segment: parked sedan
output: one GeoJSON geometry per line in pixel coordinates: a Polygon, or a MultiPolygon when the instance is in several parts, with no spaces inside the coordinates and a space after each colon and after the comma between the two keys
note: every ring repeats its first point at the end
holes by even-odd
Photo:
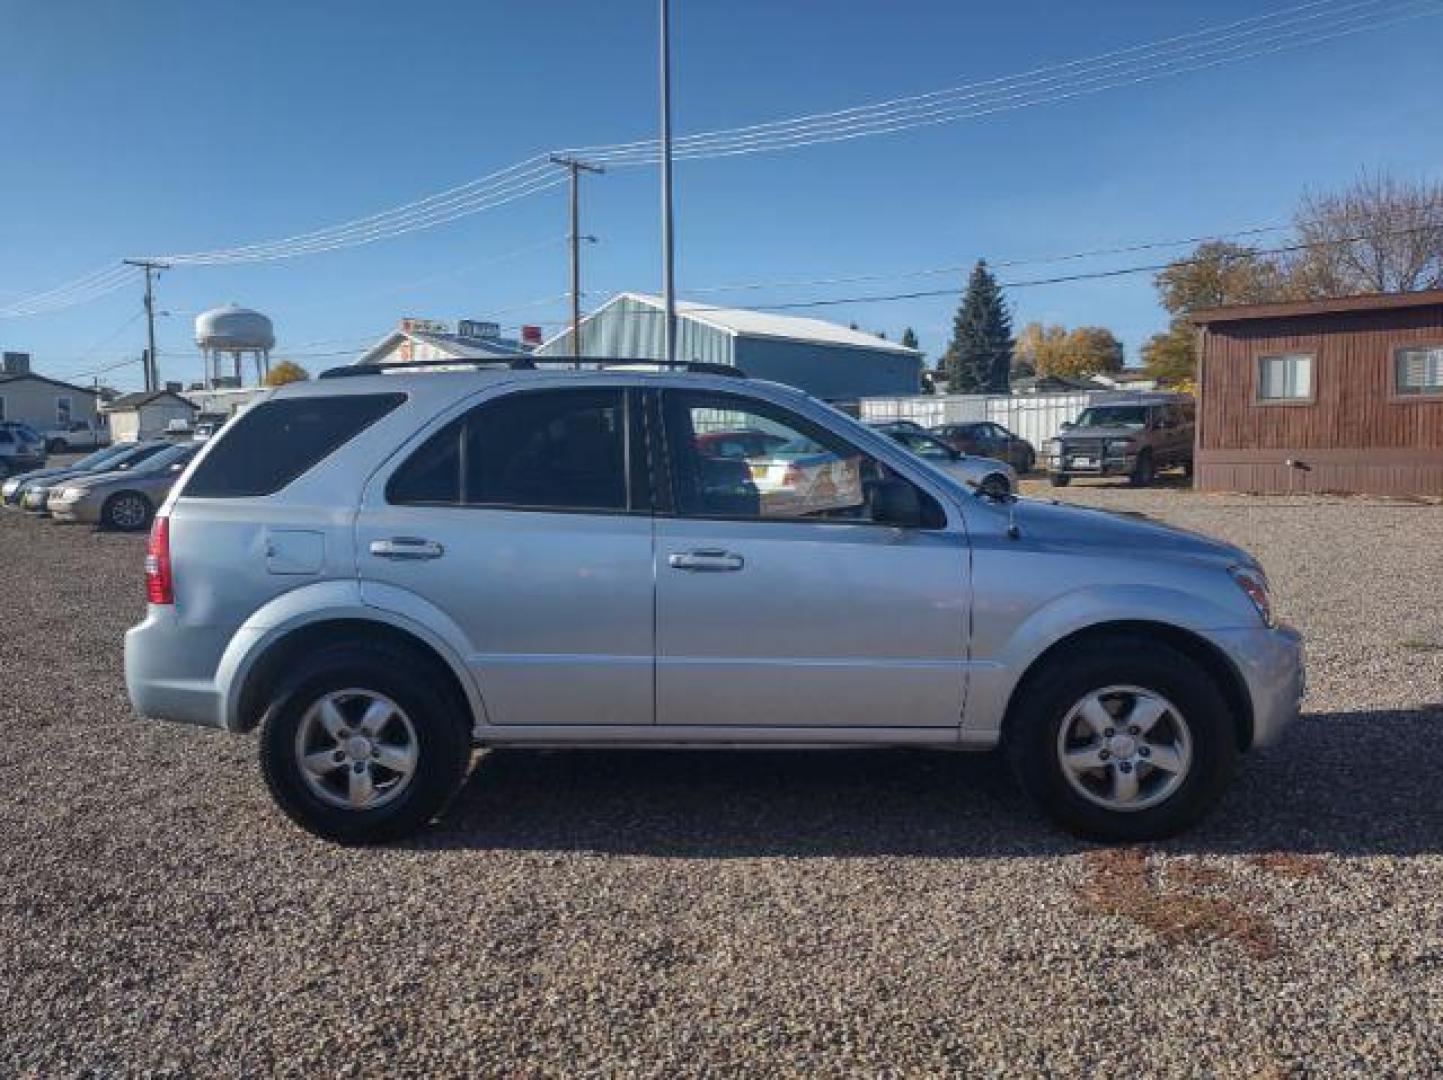
{"type": "Polygon", "coordinates": [[[123,444],[118,448],[109,448],[89,457],[101,457],[92,467],[80,468],[78,463],[68,468],[43,470],[20,485],[15,495],[17,505],[30,513],[47,514],[50,496],[70,481],[106,473],[120,473],[129,472],[162,451],[174,445],[163,440],[151,440],[141,443],[123,444]]]}
{"type": "MultiPolygon", "coordinates": [[[[39,469],[11,476],[0,487],[0,502],[7,506],[22,506],[25,495],[32,488],[38,486],[47,488],[55,482],[84,474],[115,469],[130,460],[139,460],[133,457],[143,444],[115,444],[96,451],[68,465],[39,469]]],[[[162,449],[164,444],[156,443],[155,449],[162,449]]],[[[37,508],[43,509],[43,500],[37,508]]]]}
{"type": "Polygon", "coordinates": [[[996,458],[1007,462],[1020,472],[1031,472],[1035,466],[1037,454],[1031,443],[1001,425],[989,421],[942,424],[930,431],[958,452],[996,458]]]}
{"type": "Polygon", "coordinates": [[[960,481],[967,487],[993,497],[1003,497],[1017,493],[1018,488],[1017,474],[1010,464],[1000,460],[960,453],[932,434],[912,431],[888,425],[874,425],[880,430],[931,465],[960,481]]]}
{"type": "Polygon", "coordinates": [[[122,531],[141,531],[149,526],[157,508],[202,444],[184,443],[168,445],[131,469],[78,477],[51,491],[47,504],[48,511],[56,520],[85,522],[122,531]]]}

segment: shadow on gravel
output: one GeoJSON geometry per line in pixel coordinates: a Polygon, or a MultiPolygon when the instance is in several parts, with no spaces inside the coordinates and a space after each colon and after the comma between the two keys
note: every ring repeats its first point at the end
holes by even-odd
{"type": "MultiPolygon", "coordinates": [[[[508,751],[486,753],[443,820],[410,847],[586,851],[668,857],[822,856],[989,857],[1063,854],[1091,847],[1052,828],[1024,801],[999,755],[906,751],[508,751]]],[[[1410,855],[1443,851],[1443,706],[1417,710],[1309,714],[1276,746],[1248,754],[1221,806],[1193,832],[1162,845],[1162,851],[1224,854],[1272,852],[1410,855]]]]}

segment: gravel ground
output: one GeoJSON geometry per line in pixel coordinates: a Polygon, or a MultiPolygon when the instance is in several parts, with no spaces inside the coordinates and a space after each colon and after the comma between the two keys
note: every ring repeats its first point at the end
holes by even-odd
{"type": "Polygon", "coordinates": [[[1309,634],[1309,714],[1280,747],[1250,755],[1218,813],[1188,837],[1150,849],[1102,850],[1061,837],[1031,812],[993,758],[911,753],[496,753],[484,756],[449,816],[415,845],[346,851],[307,838],[271,808],[259,778],[253,739],[133,720],[123,693],[119,636],[141,611],[140,540],[0,514],[0,658],[4,793],[0,823],[0,1074],[675,1074],[725,1071],[783,1073],[1427,1074],[1443,1059],[1443,506],[1358,500],[1216,497],[1075,485],[1065,498],[1147,513],[1240,542],[1259,554],[1273,579],[1280,612],[1309,634]]]}

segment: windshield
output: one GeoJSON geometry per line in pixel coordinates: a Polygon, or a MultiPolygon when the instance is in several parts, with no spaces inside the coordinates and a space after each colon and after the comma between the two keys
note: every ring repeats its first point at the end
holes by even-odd
{"type": "Polygon", "coordinates": [[[1084,410],[1073,426],[1078,428],[1097,427],[1145,428],[1147,420],[1147,406],[1110,406],[1108,407],[1090,407],[1084,410]]]}
{"type": "Polygon", "coordinates": [[[107,447],[95,451],[75,461],[69,468],[77,470],[88,470],[109,460],[120,457],[128,451],[123,447],[107,447]]]}
{"type": "Polygon", "coordinates": [[[954,452],[942,441],[930,435],[902,430],[888,432],[892,438],[919,456],[929,459],[951,461],[955,456],[954,452]]]}

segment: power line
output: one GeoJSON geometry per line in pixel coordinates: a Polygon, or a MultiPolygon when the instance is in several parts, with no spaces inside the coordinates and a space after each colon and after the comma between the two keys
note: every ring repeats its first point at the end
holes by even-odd
{"type": "MultiPolygon", "coordinates": [[[[1274,12],[1013,75],[837,111],[693,135],[677,141],[677,157],[714,157],[773,151],[884,134],[1026,108],[1321,43],[1443,13],[1437,0],[1366,0],[1317,0],[1274,12]]],[[[166,260],[184,265],[214,265],[290,258],[369,243],[438,225],[533,195],[565,181],[547,173],[546,155],[537,155],[480,178],[376,214],[289,237],[232,248],[170,255],[166,260]]],[[[80,303],[121,287],[110,268],[0,308],[0,317],[38,313],[80,303]]],[[[620,165],[645,165],[655,160],[655,140],[588,148],[593,157],[620,165]]]]}

